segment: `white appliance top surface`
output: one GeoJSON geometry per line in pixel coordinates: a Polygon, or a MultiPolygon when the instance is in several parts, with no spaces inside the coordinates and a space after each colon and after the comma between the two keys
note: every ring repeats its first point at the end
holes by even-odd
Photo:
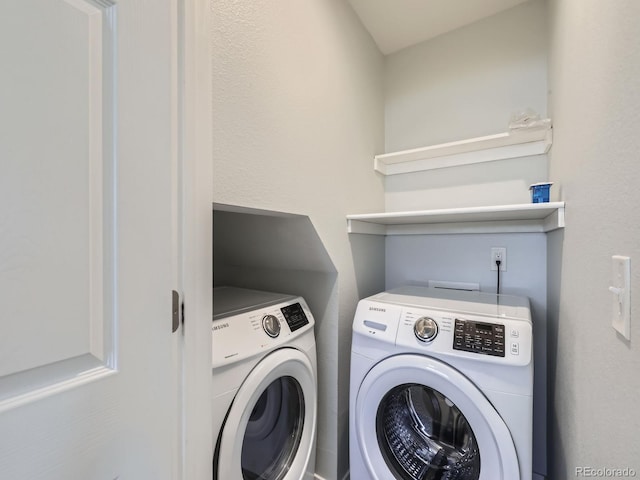
{"type": "Polygon", "coordinates": [[[213,319],[215,320],[235,315],[289,300],[295,298],[295,296],[284,294],[227,286],[213,288],[213,319]]]}
{"type": "Polygon", "coordinates": [[[461,313],[485,315],[501,318],[505,317],[530,321],[529,300],[524,297],[505,295],[498,295],[490,293],[474,291],[465,291],[417,286],[405,286],[383,292],[368,298],[370,300],[399,305],[434,309],[461,313]]]}

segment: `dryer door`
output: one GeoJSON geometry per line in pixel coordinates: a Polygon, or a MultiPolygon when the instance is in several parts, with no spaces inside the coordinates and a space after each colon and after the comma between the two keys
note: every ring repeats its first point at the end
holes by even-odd
{"type": "Polygon", "coordinates": [[[355,417],[357,439],[361,453],[372,479],[383,480],[394,478],[400,480],[446,479],[451,480],[520,480],[518,461],[514,444],[507,426],[482,392],[466,377],[446,364],[428,357],[408,354],[388,358],[374,366],[365,377],[357,394],[355,417]]]}
{"type": "Polygon", "coordinates": [[[269,354],[249,374],[236,394],[222,429],[214,457],[214,479],[223,480],[233,479],[254,480],[299,480],[313,476],[315,457],[314,453],[316,428],[317,402],[315,372],[310,360],[298,350],[291,348],[284,348],[269,354]]]}

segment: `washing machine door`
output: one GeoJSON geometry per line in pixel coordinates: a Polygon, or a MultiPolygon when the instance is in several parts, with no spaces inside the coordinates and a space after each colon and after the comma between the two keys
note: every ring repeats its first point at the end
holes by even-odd
{"type": "Polygon", "coordinates": [[[314,368],[308,357],[298,350],[291,348],[284,348],[267,355],[250,373],[236,394],[222,429],[214,457],[214,480],[297,480],[312,478],[315,459],[315,446],[317,403],[316,382],[314,368]]]}
{"type": "Polygon", "coordinates": [[[374,366],[364,378],[357,395],[355,417],[357,439],[363,460],[372,480],[423,480],[432,479],[455,480],[520,480],[520,472],[515,446],[507,426],[489,401],[469,379],[447,364],[425,356],[406,354],[388,358],[374,366]]]}

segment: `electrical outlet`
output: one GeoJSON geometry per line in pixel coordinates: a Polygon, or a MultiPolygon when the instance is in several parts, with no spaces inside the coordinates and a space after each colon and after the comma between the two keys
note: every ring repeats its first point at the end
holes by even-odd
{"type": "Polygon", "coordinates": [[[491,257],[490,270],[497,271],[496,261],[501,261],[500,267],[500,271],[507,271],[507,262],[506,247],[491,247],[491,257]]]}

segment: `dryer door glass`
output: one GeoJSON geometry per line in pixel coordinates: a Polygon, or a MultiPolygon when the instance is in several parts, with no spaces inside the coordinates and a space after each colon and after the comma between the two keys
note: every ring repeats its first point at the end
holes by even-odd
{"type": "Polygon", "coordinates": [[[439,392],[426,386],[418,384],[403,384],[394,388],[386,394],[380,403],[377,413],[376,426],[378,441],[384,459],[397,480],[411,480],[444,479],[449,480],[478,480],[480,473],[480,456],[477,440],[464,415],[452,402],[439,392]]]}
{"type": "Polygon", "coordinates": [[[244,436],[241,455],[241,464],[244,480],[280,480],[285,476],[289,469],[299,446],[303,430],[304,408],[304,398],[300,384],[292,377],[287,376],[279,378],[271,383],[261,395],[252,411],[244,436]]]}

